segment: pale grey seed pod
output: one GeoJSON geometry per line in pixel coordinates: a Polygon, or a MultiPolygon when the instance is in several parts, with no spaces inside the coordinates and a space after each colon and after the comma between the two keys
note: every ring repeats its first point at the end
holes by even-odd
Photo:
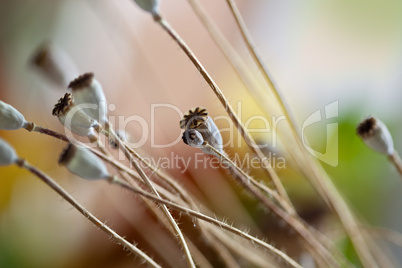
{"type": "Polygon", "coordinates": [[[0,101],[0,129],[7,130],[14,130],[22,128],[27,126],[28,122],[27,122],[22,114],[12,106],[2,101],[0,101]]]}
{"type": "Polygon", "coordinates": [[[357,128],[357,133],[362,139],[367,146],[376,151],[388,155],[392,155],[394,152],[394,145],[392,137],[388,129],[385,124],[381,121],[373,117],[369,117],[360,123],[357,128]]]}
{"type": "Polygon", "coordinates": [[[208,116],[208,111],[204,108],[198,107],[193,110],[189,110],[189,111],[183,118],[180,122],[180,127],[185,130],[190,129],[194,129],[198,131],[202,136],[205,142],[206,142],[222,153],[223,151],[223,142],[222,137],[218,128],[214,122],[211,117],[208,116]]]}
{"type": "Polygon", "coordinates": [[[70,143],[64,150],[60,156],[59,160],[59,164],[65,166],[72,173],[85,179],[91,180],[98,179],[108,179],[111,177],[103,161],[94,154],[85,148],[78,147],[70,143]]]}
{"type": "Polygon", "coordinates": [[[32,59],[32,65],[50,82],[55,84],[61,88],[66,88],[71,80],[79,75],[78,69],[73,61],[70,57],[64,50],[57,46],[53,44],[49,43],[44,43],[36,50],[32,59]]]}
{"type": "Polygon", "coordinates": [[[95,105],[94,108],[86,108],[82,110],[92,118],[103,124],[107,121],[107,101],[102,87],[99,81],[95,79],[93,73],[86,73],[81,75],[75,79],[70,83],[68,87],[73,91],[74,100],[76,105],[83,104],[91,104],[95,105]]]}
{"type": "Polygon", "coordinates": [[[159,5],[160,1],[158,0],[134,0],[137,4],[139,6],[144,10],[151,13],[151,14],[156,15],[159,13],[159,5]]]}
{"type": "Polygon", "coordinates": [[[204,144],[204,140],[202,136],[197,130],[192,129],[188,129],[183,132],[183,134],[182,139],[184,143],[192,147],[200,147],[204,144]]]}
{"type": "Polygon", "coordinates": [[[10,165],[16,163],[17,159],[18,161],[18,156],[15,151],[13,147],[7,142],[4,140],[0,138],[0,166],[10,165]]]}
{"type": "Polygon", "coordinates": [[[183,132],[183,134],[182,139],[184,143],[192,147],[199,148],[205,153],[219,157],[219,156],[214,150],[209,147],[207,147],[203,137],[200,132],[194,129],[188,129],[183,132]]]}
{"type": "Polygon", "coordinates": [[[70,93],[66,93],[63,98],[60,98],[58,102],[55,106],[52,112],[53,115],[58,117],[59,121],[65,126],[73,132],[81,136],[85,136],[92,137],[96,131],[93,130],[99,130],[101,127],[99,123],[95,120],[86,114],[80,107],[75,105],[73,95],[70,93]]]}

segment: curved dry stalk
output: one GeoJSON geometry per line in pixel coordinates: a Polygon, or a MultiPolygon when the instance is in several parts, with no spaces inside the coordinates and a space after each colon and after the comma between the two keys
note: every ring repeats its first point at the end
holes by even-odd
{"type": "Polygon", "coordinates": [[[240,32],[247,47],[255,62],[263,75],[265,80],[278,102],[284,113],[286,118],[290,120],[292,125],[296,126],[296,121],[293,115],[290,111],[289,105],[285,102],[281,92],[277,88],[271,78],[269,74],[268,69],[263,62],[261,57],[251,36],[234,1],[235,0],[226,0],[228,4],[238,26],[240,30],[240,32]]]}
{"type": "Polygon", "coordinates": [[[270,165],[267,160],[265,156],[246,129],[245,128],[240,120],[218,86],[209,74],[195,55],[187,45],[181,38],[174,30],[167,21],[162,18],[161,14],[156,14],[158,15],[154,15],[154,19],[173,39],[180,47],[183,51],[188,57],[197,69],[211,88],[219,100],[245,141],[249,148],[257,155],[261,162],[261,165],[264,170],[271,179],[282,198],[285,199],[289,207],[293,207],[291,202],[283,185],[279,177],[275,171],[270,165]]]}
{"type": "Polygon", "coordinates": [[[302,237],[315,249],[319,257],[320,258],[331,266],[336,267],[337,263],[333,258],[331,254],[325,249],[304,224],[300,220],[293,217],[285,212],[281,209],[274,203],[268,198],[264,195],[257,191],[249,185],[247,181],[240,181],[241,185],[248,185],[244,188],[251,190],[249,191],[255,196],[266,206],[287,223],[302,237]]]}
{"type": "Polygon", "coordinates": [[[66,142],[70,142],[68,138],[64,135],[55,131],[45,128],[38,126],[35,123],[31,122],[27,124],[25,129],[30,132],[32,132],[32,131],[47,135],[66,142]]]}
{"type": "Polygon", "coordinates": [[[277,255],[283,259],[293,267],[301,268],[301,266],[287,255],[283,252],[277,249],[271,245],[244,232],[230,225],[215,219],[193,210],[179,205],[170,201],[162,199],[140,189],[136,188],[125,182],[114,177],[111,183],[118,185],[131,191],[135,193],[143,196],[161,204],[168,206],[171,208],[205,221],[209,223],[214,224],[220,227],[244,238],[267,249],[277,255]]]}
{"type": "Polygon", "coordinates": [[[274,94],[285,116],[289,121],[289,126],[299,148],[307,162],[310,169],[315,177],[315,181],[311,181],[321,195],[335,210],[353,243],[362,262],[367,267],[376,267],[378,265],[371,252],[367,244],[368,237],[359,230],[358,227],[359,223],[342,197],[324,170],[317,167],[318,163],[312,160],[311,158],[304,149],[300,138],[300,134],[297,130],[297,125],[289,107],[285,101],[281,93],[275,85],[270,77],[269,73],[260,56],[251,36],[248,31],[234,0],[226,0],[240,30],[242,36],[249,50],[262,73],[266,82],[274,94]]]}
{"type": "MultiPolygon", "coordinates": [[[[316,245],[315,249],[321,252],[323,257],[322,257],[324,261],[331,263],[329,255],[324,252],[326,251],[322,249],[321,245],[315,243],[319,241],[314,242],[315,239],[305,226],[301,223],[299,223],[293,218],[285,213],[270,200],[263,195],[256,191],[255,195],[260,197],[258,199],[263,200],[263,204],[267,205],[276,214],[296,230],[301,236],[305,238],[307,242],[311,242],[312,245],[316,245]]],[[[84,145],[94,153],[105,161],[110,163],[116,167],[126,172],[130,175],[135,177],[136,175],[128,168],[122,164],[94,149],[84,145]]],[[[37,131],[49,135],[62,140],[69,140],[65,136],[59,133],[53,131],[37,131]]],[[[38,130],[41,128],[38,126],[38,130]]]]}
{"type": "Polygon", "coordinates": [[[243,183],[249,182],[256,187],[270,196],[271,196],[280,203],[282,207],[291,215],[296,215],[295,211],[292,210],[281,196],[280,196],[274,191],[268,187],[263,185],[262,184],[258,182],[244,171],[225,154],[223,154],[214,147],[207,143],[206,142],[203,146],[207,147],[215,153],[218,158],[220,158],[221,162],[223,158],[228,163],[230,164],[232,169],[238,174],[240,173],[240,176],[242,176],[244,180],[243,183]]]}
{"type": "MultiPolygon", "coordinates": [[[[207,13],[200,4],[198,0],[188,0],[191,6],[195,13],[202,23],[210,35],[212,39],[216,44],[222,53],[224,55],[235,71],[235,72],[243,83],[246,88],[250,90],[258,96],[258,100],[264,101],[267,97],[266,92],[262,90],[262,87],[259,83],[255,78],[253,74],[249,69],[246,64],[236,51],[231,44],[225,37],[207,13]]],[[[266,110],[266,107],[259,102],[257,102],[262,110],[266,110]]],[[[265,103],[267,106],[268,102],[265,103]]]]}
{"type": "Polygon", "coordinates": [[[157,268],[161,267],[153,260],[147,255],[135,246],[126,240],[97,218],[84,207],[77,201],[73,197],[51,178],[47,175],[35,167],[29,164],[27,161],[20,159],[17,163],[18,166],[30,172],[40,179],[46,184],[50,187],[69,203],[79,212],[96,226],[115,240],[116,243],[121,245],[140,257],[147,263],[151,266],[157,268]]]}
{"type": "Polygon", "coordinates": [[[388,157],[390,161],[395,167],[400,175],[402,176],[402,161],[397,151],[395,150],[393,154],[388,156],[388,157]]]}
{"type": "MultiPolygon", "coordinates": [[[[105,126],[107,130],[108,138],[111,138],[124,153],[139,175],[144,182],[155,195],[159,197],[159,193],[155,188],[153,184],[142,169],[138,164],[132,157],[130,153],[126,148],[121,140],[118,136],[114,131],[108,122],[106,121],[105,126]]],[[[184,251],[188,266],[195,268],[195,264],[192,258],[191,253],[184,237],[174,218],[173,217],[166,206],[161,206],[170,223],[172,227],[175,231],[184,251]]]]}
{"type": "MultiPolygon", "coordinates": [[[[253,73],[249,69],[246,64],[230,43],[222,33],[200,4],[198,0],[188,0],[194,11],[201,21],[213,40],[231,65],[245,86],[250,92],[260,109],[268,115],[270,114],[268,107],[272,107],[274,103],[267,100],[272,99],[268,94],[268,91],[262,89],[261,86],[255,78],[253,73]]],[[[284,135],[285,134],[281,129],[277,129],[278,132],[284,136],[284,138],[278,137],[282,140],[285,140],[284,145],[291,157],[299,166],[301,173],[307,177],[304,170],[300,168],[302,165],[292,149],[294,148],[294,144],[289,142],[284,135]]]]}
{"type": "MultiPolygon", "coordinates": [[[[263,266],[267,263],[267,259],[266,259],[261,255],[257,255],[256,250],[251,250],[247,247],[237,243],[233,244],[233,239],[229,237],[223,232],[214,225],[209,227],[206,223],[201,221],[197,218],[194,218],[197,220],[197,224],[201,229],[205,238],[211,246],[215,248],[222,259],[227,265],[227,267],[235,267],[236,260],[231,255],[228,251],[227,246],[229,248],[237,254],[255,265],[259,266],[263,266]],[[220,245],[220,242],[226,245],[226,247],[220,245]]],[[[190,198],[190,203],[183,199],[181,199],[177,196],[171,193],[165,189],[155,185],[159,193],[170,201],[182,206],[189,206],[189,208],[197,212],[199,209],[195,201],[190,198]]],[[[134,173],[129,169],[125,166],[120,164],[119,162],[111,163],[104,155],[97,151],[94,151],[97,155],[105,161],[110,163],[116,167],[125,171],[129,175],[139,180],[140,179],[137,174],[134,173]]],[[[181,189],[180,185],[176,185],[180,187],[181,189]]]]}
{"type": "MultiPolygon", "coordinates": [[[[140,181],[140,177],[129,168],[107,155],[104,154],[84,144],[80,143],[80,145],[90,150],[96,155],[116,168],[125,172],[132,177],[140,181]]],[[[69,139],[64,135],[49,129],[41,128],[43,127],[36,126],[34,131],[44,134],[48,135],[60,140],[69,142],[69,139]]],[[[187,194],[177,183],[173,183],[172,185],[183,197],[186,196],[183,200],[193,208],[197,209],[197,205],[195,203],[187,194]]],[[[221,234],[218,230],[213,229],[209,230],[217,237],[221,237],[224,233],[221,234]]],[[[151,169],[159,175],[164,175],[159,170],[154,167],[151,169]]],[[[226,244],[230,244],[227,239],[221,241],[226,244]]],[[[180,199],[176,198],[172,199],[172,196],[169,197],[169,199],[179,201],[180,199]]],[[[159,191],[163,191],[164,189],[160,187],[159,191]]],[[[227,263],[230,263],[230,260],[226,260],[227,263]]],[[[170,178],[166,174],[165,178],[170,178]]],[[[169,193],[168,192],[164,192],[164,195],[169,193]]],[[[145,163],[150,164],[148,163],[142,158],[145,163]]],[[[244,256],[246,257],[252,257],[251,256],[244,256]]],[[[250,260],[252,262],[254,261],[250,260]]]]}
{"type": "MultiPolygon", "coordinates": [[[[194,210],[199,210],[197,204],[189,194],[174,180],[168,175],[147,161],[137,152],[126,144],[125,145],[130,152],[135,157],[144,164],[154,173],[161,179],[176,191],[182,198],[187,205],[194,210]]],[[[223,261],[227,264],[227,267],[233,267],[235,262],[233,258],[230,254],[225,247],[220,246],[219,239],[217,242],[215,237],[220,236],[215,229],[210,229],[210,227],[204,225],[201,221],[199,225],[206,239],[221,257],[223,261]],[[215,235],[213,236],[208,232],[211,232],[215,235]]],[[[258,261],[256,257],[250,251],[248,255],[241,254],[243,257],[251,262],[255,262],[258,261]]],[[[231,246],[231,243],[226,239],[224,243],[228,246],[231,246]]],[[[178,198],[172,198],[172,195],[168,198],[173,201],[175,199],[178,201],[178,198]]],[[[166,196],[168,192],[160,193],[166,196]]],[[[279,195],[277,193],[271,190],[274,194],[279,195]]],[[[163,188],[158,191],[164,190],[163,188]]]]}
{"type": "MultiPolygon", "coordinates": [[[[260,192],[253,188],[254,184],[252,186],[249,182],[249,177],[245,172],[243,177],[241,176],[235,177],[238,181],[244,188],[278,216],[286,222],[289,226],[293,227],[295,231],[299,233],[300,236],[304,238],[307,243],[309,244],[310,248],[314,249],[317,258],[321,258],[327,262],[334,264],[336,261],[332,259],[331,254],[314,235],[304,224],[296,215],[287,214],[268,198],[260,192]]],[[[210,148],[213,151],[219,156],[223,158],[236,168],[236,165],[226,156],[222,154],[212,146],[205,142],[203,146],[210,148]]]]}

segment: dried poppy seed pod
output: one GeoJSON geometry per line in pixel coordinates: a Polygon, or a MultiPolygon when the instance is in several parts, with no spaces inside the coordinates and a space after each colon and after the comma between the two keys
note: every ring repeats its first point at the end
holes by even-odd
{"type": "Polygon", "coordinates": [[[81,75],[70,83],[68,87],[72,90],[74,98],[76,104],[92,104],[97,105],[93,108],[84,109],[84,112],[88,114],[92,118],[103,124],[107,121],[107,103],[106,98],[104,94],[103,89],[99,81],[95,79],[93,73],[86,73],[81,75]]]}
{"type": "Polygon", "coordinates": [[[86,113],[82,111],[82,107],[74,105],[74,99],[71,93],[66,93],[63,98],[60,98],[58,102],[55,106],[52,112],[53,115],[58,117],[59,121],[65,126],[73,132],[81,136],[85,136],[92,137],[96,134],[94,130],[99,130],[101,127],[99,123],[95,120],[89,117],[86,113]]]}
{"type": "Polygon", "coordinates": [[[192,129],[188,129],[184,131],[182,138],[183,142],[188,145],[192,147],[200,147],[204,144],[204,140],[202,136],[197,130],[192,129]]]}
{"type": "Polygon", "coordinates": [[[144,10],[151,13],[151,14],[156,15],[159,13],[159,5],[160,1],[158,0],[134,0],[137,4],[139,6],[144,10]]]}
{"type": "Polygon", "coordinates": [[[2,101],[0,101],[0,129],[7,130],[14,130],[26,127],[28,123],[22,114],[12,106],[2,101]]]}
{"type": "Polygon", "coordinates": [[[180,122],[180,127],[185,130],[190,129],[194,129],[198,131],[202,136],[205,141],[219,151],[223,152],[223,145],[222,137],[219,130],[212,119],[208,114],[207,109],[198,107],[193,110],[189,110],[189,111],[183,118],[180,122]]]}
{"type": "Polygon", "coordinates": [[[16,162],[18,159],[18,157],[14,149],[9,143],[4,140],[0,138],[0,166],[10,165],[16,163],[16,162]]]}
{"type": "Polygon", "coordinates": [[[366,145],[376,151],[384,154],[391,155],[394,153],[394,146],[392,137],[388,129],[385,124],[381,121],[373,117],[369,117],[360,123],[357,128],[357,133],[362,139],[366,145]]]}
{"type": "Polygon", "coordinates": [[[59,160],[59,164],[65,166],[72,173],[85,179],[91,180],[96,179],[107,179],[111,178],[107,169],[102,160],[95,155],[87,149],[78,147],[70,143],[64,150],[60,156],[59,160]]]}
{"type": "Polygon", "coordinates": [[[43,43],[34,54],[31,62],[34,67],[47,79],[61,88],[66,88],[68,84],[73,78],[78,76],[79,72],[76,66],[72,60],[66,52],[60,48],[54,45],[47,43],[43,43]]]}

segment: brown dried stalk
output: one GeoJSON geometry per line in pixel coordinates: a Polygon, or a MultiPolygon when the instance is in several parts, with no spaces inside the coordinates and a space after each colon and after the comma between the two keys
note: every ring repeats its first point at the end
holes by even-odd
{"type": "Polygon", "coordinates": [[[249,148],[258,156],[261,161],[261,165],[266,173],[272,180],[275,186],[279,193],[282,197],[288,203],[288,207],[293,209],[288,213],[294,214],[295,212],[291,202],[283,185],[279,177],[275,171],[268,162],[263,152],[259,148],[256,144],[254,140],[245,128],[240,120],[218,86],[209,74],[195,55],[187,45],[175,31],[170,25],[169,23],[162,18],[161,14],[159,13],[153,16],[155,21],[165,30],[180,47],[183,51],[188,57],[200,73],[216,95],[225,109],[231,119],[234,123],[237,128],[244,139],[249,148]]]}
{"type": "Polygon", "coordinates": [[[121,245],[140,257],[147,263],[151,266],[157,268],[161,267],[153,260],[147,255],[135,246],[126,240],[97,218],[84,207],[50,177],[35,167],[29,164],[27,161],[20,159],[17,163],[18,167],[25,169],[33,174],[40,179],[46,184],[50,187],[68,202],[78,211],[86,218],[90,221],[96,226],[111,237],[112,237],[115,242],[116,243],[121,245]]]}

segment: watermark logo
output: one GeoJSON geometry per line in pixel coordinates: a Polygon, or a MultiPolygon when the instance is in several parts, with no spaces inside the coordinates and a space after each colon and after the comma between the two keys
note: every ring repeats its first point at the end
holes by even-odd
{"type": "Polygon", "coordinates": [[[334,101],[324,107],[324,119],[322,118],[321,113],[321,109],[317,110],[312,114],[303,122],[302,129],[302,141],[305,148],[309,153],[321,161],[325,163],[334,167],[338,166],[338,123],[330,123],[326,124],[326,140],[325,153],[322,153],[311,148],[306,140],[305,133],[306,128],[324,120],[326,120],[338,117],[338,101],[334,101]]]}
{"type": "MultiPolygon", "coordinates": [[[[303,123],[301,131],[303,147],[313,156],[323,162],[334,167],[338,165],[338,123],[331,119],[338,118],[338,101],[335,101],[316,111],[306,118],[303,123]],[[317,127],[319,123],[323,123],[329,121],[326,125],[326,143],[324,152],[317,151],[306,141],[306,130],[314,125],[317,127]]],[[[276,168],[282,168],[286,167],[285,160],[281,155],[278,146],[278,128],[280,124],[286,124],[286,117],[282,115],[278,116],[274,115],[268,118],[262,115],[255,115],[245,118],[242,112],[242,102],[237,102],[237,114],[240,120],[251,135],[255,134],[264,137],[264,141],[258,144],[249,144],[252,146],[256,146],[261,149],[267,151],[267,161],[258,164],[259,159],[247,155],[241,160],[235,152],[234,161],[246,169],[253,168],[266,162],[270,165],[276,168]],[[278,150],[279,155],[271,155],[278,150]],[[250,127],[253,125],[260,127],[256,128],[250,127]]],[[[157,143],[155,137],[159,134],[156,130],[156,122],[160,122],[157,115],[162,112],[172,114],[172,120],[177,120],[177,124],[184,114],[180,108],[171,104],[163,103],[157,103],[150,106],[150,120],[138,114],[133,114],[128,116],[118,115],[109,115],[108,120],[112,125],[117,126],[119,130],[125,132],[127,127],[131,124],[138,125],[139,130],[135,138],[136,142],[124,141],[132,148],[137,149],[149,143],[151,147],[157,149],[170,148],[181,142],[181,132],[178,128],[176,137],[176,133],[171,140],[167,142],[157,143]]],[[[237,129],[231,119],[226,115],[221,115],[211,118],[222,126],[219,130],[224,136],[223,148],[239,148],[243,145],[241,135],[235,135],[237,129]]],[[[79,116],[77,111],[90,109],[98,112],[97,106],[93,104],[80,104],[71,109],[68,114],[65,121],[65,133],[71,141],[75,141],[73,134],[68,126],[79,116]]],[[[168,166],[165,159],[162,160],[152,164],[168,166]]],[[[107,109],[112,113],[116,107],[114,104],[109,104],[107,109]]],[[[175,163],[180,163],[185,160],[173,158],[169,160],[175,163]]],[[[207,160],[198,157],[195,162],[207,160]]],[[[94,146],[93,144],[87,143],[88,146],[94,146]]],[[[171,164],[176,167],[180,164],[171,164]]],[[[183,166],[188,166],[187,161],[183,166]]],[[[118,156],[123,158],[123,154],[118,156]]]]}

